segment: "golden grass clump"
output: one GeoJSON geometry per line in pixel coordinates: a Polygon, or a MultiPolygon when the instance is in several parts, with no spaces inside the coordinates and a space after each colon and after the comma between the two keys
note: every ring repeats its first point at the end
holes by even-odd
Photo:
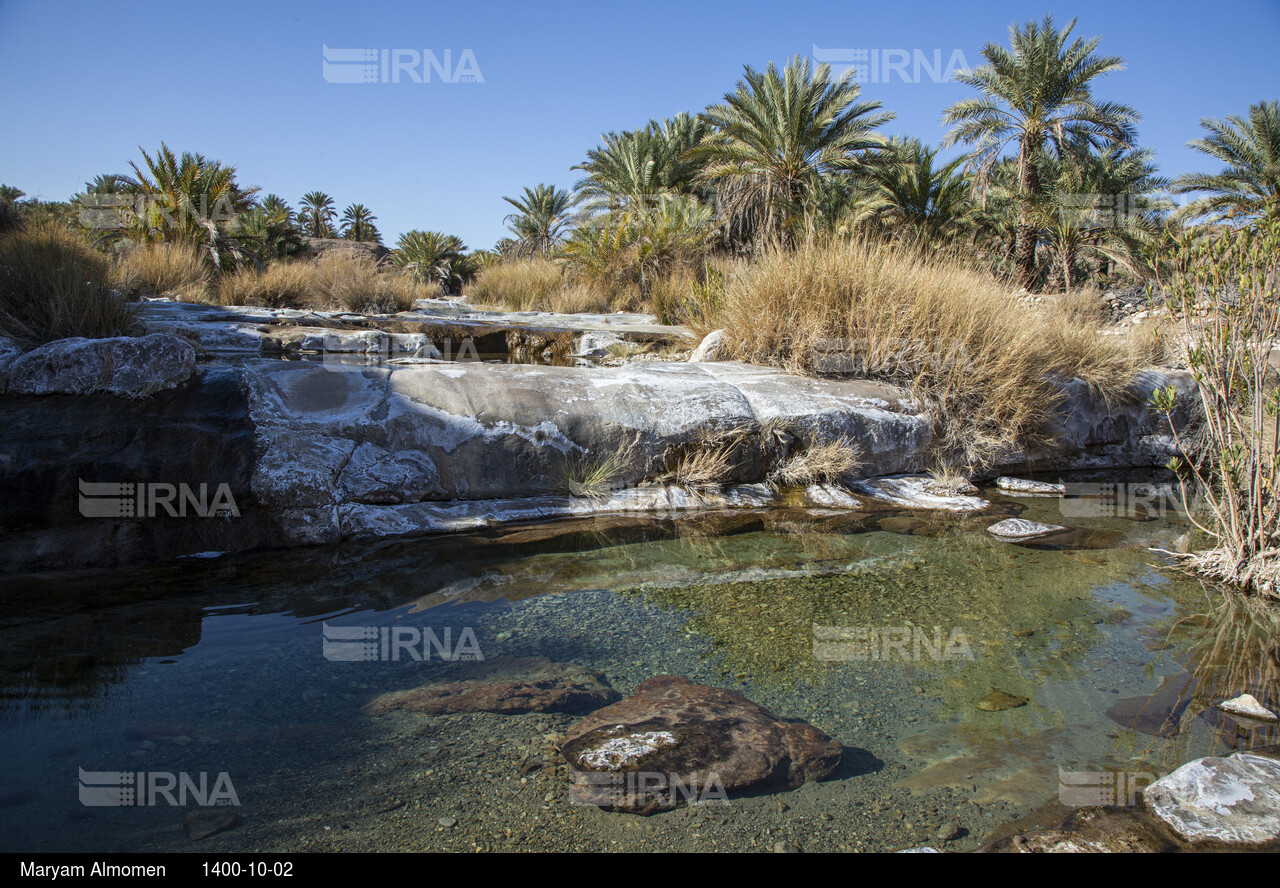
{"type": "Polygon", "coordinates": [[[814,445],[793,455],[770,475],[770,481],[777,486],[806,486],[817,483],[835,483],[849,478],[863,463],[861,451],[857,443],[844,436],[836,440],[814,445]]]}
{"type": "Polygon", "coordinates": [[[116,287],[129,295],[174,296],[185,301],[209,301],[211,294],[212,273],[202,254],[195,246],[184,243],[149,243],[133,247],[118,260],[115,273],[116,287]]]}
{"type": "Polygon", "coordinates": [[[390,270],[381,270],[371,257],[354,255],[347,253],[333,253],[321,257],[315,264],[315,300],[318,308],[344,309],[351,312],[387,314],[413,310],[415,300],[441,296],[439,288],[430,288],[414,281],[411,276],[390,270]]]}
{"type": "Polygon", "coordinates": [[[0,237],[0,333],[23,343],[34,345],[69,337],[102,338],[129,334],[134,324],[137,307],[112,287],[112,271],[109,260],[76,234],[54,224],[13,230],[0,237]]]}
{"type": "Polygon", "coordinates": [[[989,465],[1014,445],[1030,448],[1044,445],[1043,428],[1064,395],[1058,383],[1079,376],[1111,402],[1123,398],[1135,370],[1132,353],[1099,334],[1100,320],[1088,320],[1078,301],[1056,314],[1021,307],[1015,294],[947,256],[926,255],[915,248],[864,239],[807,242],[791,252],[775,251],[736,269],[727,280],[717,323],[729,333],[735,359],[784,367],[794,372],[879,378],[909,387],[933,414],[937,447],[944,459],[978,467],[989,465]]]}
{"type": "Polygon", "coordinates": [[[505,259],[492,263],[479,272],[467,288],[468,300],[476,304],[498,306],[517,311],[538,310],[547,304],[553,295],[563,288],[563,277],[559,263],[543,258],[535,257],[522,259],[505,259]]]}
{"type": "Polygon", "coordinates": [[[250,268],[241,268],[223,275],[218,282],[218,300],[222,305],[298,309],[306,308],[312,305],[315,292],[315,270],[309,263],[297,261],[280,261],[267,266],[262,273],[250,268]]]}

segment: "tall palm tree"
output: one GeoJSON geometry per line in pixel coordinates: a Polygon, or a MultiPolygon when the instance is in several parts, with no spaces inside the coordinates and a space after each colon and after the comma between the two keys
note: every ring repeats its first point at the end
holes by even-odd
{"type": "Polygon", "coordinates": [[[515,242],[514,255],[548,255],[564,240],[571,226],[571,210],[577,200],[569,191],[540,183],[532,190],[526,187],[522,198],[502,197],[520,212],[508,215],[505,220],[515,242]]]}
{"type": "Polygon", "coordinates": [[[880,219],[914,235],[930,240],[943,237],[958,230],[971,206],[971,177],[959,169],[969,161],[965,154],[945,163],[936,164],[939,149],[924,145],[919,139],[894,137],[889,143],[881,158],[868,166],[866,177],[874,188],[870,198],[880,219]]]}
{"type": "Polygon", "coordinates": [[[1189,146],[1224,163],[1225,167],[1218,173],[1190,173],[1177,178],[1172,189],[1177,193],[1206,192],[1206,196],[1184,207],[1180,215],[1187,218],[1217,221],[1230,214],[1249,222],[1264,216],[1280,216],[1280,101],[1268,100],[1250,106],[1248,121],[1234,114],[1225,120],[1203,119],[1200,125],[1209,131],[1207,137],[1189,142],[1189,146]]]}
{"type": "Polygon", "coordinates": [[[984,181],[1008,145],[1016,143],[1018,215],[1014,256],[1020,286],[1030,287],[1034,281],[1037,238],[1031,207],[1044,193],[1037,174],[1037,159],[1049,146],[1061,155],[1068,143],[1084,143],[1096,148],[1131,147],[1139,113],[1128,105],[1094,100],[1091,86],[1098,77],[1124,68],[1122,58],[1093,54],[1101,38],[1067,40],[1076,24],[1075,19],[1060,32],[1047,14],[1043,21],[1010,26],[1010,49],[989,42],[981,51],[988,64],[956,74],[956,80],[978,90],[982,95],[957,102],[944,113],[943,122],[953,127],[944,144],[976,144],[974,159],[979,183],[984,181]]]}
{"type": "Polygon", "coordinates": [[[351,204],[344,210],[341,222],[342,237],[359,242],[380,242],[380,235],[374,223],[377,217],[366,207],[362,204],[351,204]]]}
{"type": "Polygon", "coordinates": [[[297,215],[304,233],[312,237],[327,238],[335,236],[332,222],[336,214],[335,206],[332,198],[324,192],[314,191],[304,195],[300,202],[301,209],[297,215]]]}
{"type": "Polygon", "coordinates": [[[706,162],[702,177],[718,186],[731,231],[753,231],[757,245],[767,242],[790,243],[805,200],[823,176],[860,167],[863,154],[884,144],[884,139],[873,131],[894,117],[889,113],[879,113],[879,102],[858,102],[859,87],[851,81],[852,71],[832,81],[829,65],[822,64],[815,70],[811,61],[798,56],[789,61],[781,72],[771,63],[763,73],[748,67],[735,92],[726,94],[723,103],[709,107],[704,114],[715,129],[686,156],[706,162]]]}

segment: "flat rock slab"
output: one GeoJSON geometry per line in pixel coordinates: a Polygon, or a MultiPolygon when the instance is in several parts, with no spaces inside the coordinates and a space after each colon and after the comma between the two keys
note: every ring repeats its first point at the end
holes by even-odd
{"type": "Polygon", "coordinates": [[[1006,476],[1002,476],[996,479],[996,486],[1002,491],[1009,494],[1028,496],[1060,496],[1065,495],[1066,489],[1064,484],[1044,482],[1006,476]]]}
{"type": "Polygon", "coordinates": [[[1010,518],[996,523],[988,528],[988,532],[1001,539],[1017,541],[1037,538],[1067,531],[1067,527],[1056,525],[1050,525],[1018,518],[1010,518]]]}
{"type": "Polygon", "coordinates": [[[599,708],[619,699],[620,695],[608,683],[603,674],[576,664],[556,664],[535,657],[493,661],[469,672],[473,677],[447,683],[429,684],[411,690],[382,694],[363,708],[365,714],[378,715],[396,711],[411,711],[429,714],[443,714],[480,711],[510,714],[537,712],[581,712],[599,708]]]}
{"type": "Polygon", "coordinates": [[[573,801],[610,810],[646,815],[676,807],[683,803],[727,799],[728,795],[801,786],[805,781],[822,779],[833,773],[842,761],[842,745],[809,724],[781,719],[736,691],[700,685],[679,676],[661,675],[642,683],[632,696],[589,715],[569,729],[561,752],[569,768],[573,801]]]}
{"type": "Polygon", "coordinates": [[[1237,848],[1255,848],[1280,842],[1280,760],[1244,753],[1236,753],[1226,758],[1208,757],[1190,762],[1147,786],[1142,795],[1147,809],[1185,841],[1194,844],[1219,844],[1237,848]]]}

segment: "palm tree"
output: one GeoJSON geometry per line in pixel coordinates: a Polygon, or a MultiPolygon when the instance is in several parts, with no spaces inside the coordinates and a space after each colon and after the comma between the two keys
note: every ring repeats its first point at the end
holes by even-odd
{"type": "Polygon", "coordinates": [[[351,204],[344,210],[341,222],[342,237],[359,242],[380,242],[380,235],[374,223],[377,217],[366,207],[362,204],[351,204]]]}
{"type": "Polygon", "coordinates": [[[1071,146],[1062,158],[1044,158],[1039,165],[1039,178],[1046,186],[1045,200],[1035,209],[1041,225],[1040,233],[1066,291],[1070,292],[1080,254],[1094,253],[1108,263],[1119,262],[1136,275],[1146,274],[1146,246],[1160,236],[1164,216],[1162,204],[1154,198],[1155,193],[1167,187],[1168,181],[1158,175],[1150,149],[1115,149],[1099,156],[1086,145],[1071,146]],[[1107,203],[1099,206],[1099,197],[1107,203]]]}
{"type": "Polygon", "coordinates": [[[470,271],[465,252],[467,248],[460,238],[437,231],[412,230],[400,236],[392,257],[393,262],[422,282],[438,282],[448,291],[458,290],[470,271]]]}
{"type": "Polygon", "coordinates": [[[653,120],[643,129],[602,135],[603,147],[589,151],[587,160],[573,167],[589,174],[577,184],[577,190],[588,200],[589,209],[631,209],[634,205],[656,202],[662,194],[702,195],[698,183],[699,163],[688,158],[688,152],[710,132],[710,125],[703,116],[682,112],[671,119],[653,120]]]}
{"type": "Polygon", "coordinates": [[[942,122],[954,126],[944,144],[977,144],[974,157],[979,183],[983,183],[1007,146],[1016,142],[1018,215],[1014,259],[1020,285],[1029,288],[1035,278],[1036,231],[1032,217],[1032,206],[1043,194],[1036,161],[1050,145],[1061,155],[1068,143],[1084,143],[1096,148],[1131,147],[1138,113],[1127,105],[1095,101],[1090,90],[1094,79],[1124,67],[1122,58],[1093,54],[1101,38],[1077,39],[1066,45],[1076,20],[1058,32],[1050,15],[1040,23],[1030,22],[1010,27],[1010,49],[989,42],[981,51],[988,64],[956,74],[957,81],[979,90],[981,96],[960,101],[946,111],[942,122]]]}
{"type": "Polygon", "coordinates": [[[744,78],[721,104],[710,106],[704,114],[715,129],[685,156],[707,163],[701,176],[718,187],[732,237],[752,235],[758,247],[766,242],[790,244],[807,196],[813,193],[822,177],[860,167],[864,153],[882,146],[885,140],[873,131],[893,117],[888,113],[876,113],[882,106],[877,102],[858,102],[859,87],[851,82],[852,71],[833,82],[828,65],[822,64],[815,71],[810,60],[795,56],[780,73],[772,62],[762,74],[746,65],[744,78]]]}
{"type": "Polygon", "coordinates": [[[252,258],[235,240],[234,233],[239,217],[253,209],[257,187],[243,188],[235,182],[236,168],[186,151],[179,157],[163,142],[153,158],[142,148],[143,166],[130,162],[135,176],[121,178],[113,185],[120,190],[146,197],[142,206],[128,215],[128,233],[138,240],[178,240],[197,244],[206,250],[214,266],[221,269],[223,251],[239,258],[252,258]]]}
{"type": "Polygon", "coordinates": [[[941,238],[957,231],[971,207],[971,181],[968,175],[958,170],[969,161],[966,154],[940,165],[935,165],[939,149],[924,145],[919,139],[894,137],[881,157],[867,168],[867,178],[874,189],[869,198],[878,218],[914,235],[930,240],[941,238]]]}
{"type": "Polygon", "coordinates": [[[1206,137],[1189,142],[1188,146],[1227,164],[1219,173],[1187,173],[1176,180],[1172,189],[1177,193],[1206,192],[1208,196],[1199,199],[1183,208],[1179,215],[1186,218],[1214,221],[1233,215],[1248,221],[1280,215],[1280,101],[1268,100],[1250,106],[1248,121],[1234,115],[1224,120],[1202,119],[1201,124],[1209,133],[1206,137]]]}
{"type": "Polygon", "coordinates": [[[505,201],[515,207],[520,213],[508,215],[505,220],[514,237],[515,246],[512,255],[524,256],[533,255],[549,255],[565,238],[571,226],[571,210],[576,201],[575,197],[566,190],[539,183],[534,189],[525,188],[521,198],[503,197],[505,201]]]}
{"type": "Polygon", "coordinates": [[[300,202],[301,208],[297,217],[305,235],[318,238],[333,238],[336,234],[331,223],[336,214],[334,202],[330,196],[323,192],[313,191],[304,195],[300,202]]]}
{"type": "Polygon", "coordinates": [[[14,186],[4,185],[0,185],[0,201],[14,203],[16,203],[25,196],[25,192],[14,186]]]}

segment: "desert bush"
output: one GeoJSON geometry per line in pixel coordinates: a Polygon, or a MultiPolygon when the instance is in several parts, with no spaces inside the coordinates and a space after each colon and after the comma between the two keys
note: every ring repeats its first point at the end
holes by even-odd
{"type": "MultiPolygon", "coordinates": [[[[1185,347],[1188,364],[1198,383],[1198,402],[1192,406],[1199,420],[1194,436],[1171,425],[1183,457],[1170,465],[1187,480],[1182,489],[1195,491],[1207,503],[1210,514],[1204,522],[1191,515],[1191,520],[1214,541],[1213,549],[1179,557],[1193,569],[1252,591],[1280,598],[1280,490],[1280,394],[1269,358],[1280,336],[1280,217],[1277,213],[1254,229],[1242,229],[1186,247],[1167,302],[1185,347]]],[[[1178,406],[1176,391],[1169,387],[1157,393],[1153,405],[1169,417],[1178,406]]]]}
{"type": "Polygon", "coordinates": [[[27,344],[38,344],[68,337],[100,338],[125,335],[133,329],[137,307],[112,287],[110,261],[80,237],[60,226],[45,225],[12,231],[0,237],[0,333],[27,344]]]}

